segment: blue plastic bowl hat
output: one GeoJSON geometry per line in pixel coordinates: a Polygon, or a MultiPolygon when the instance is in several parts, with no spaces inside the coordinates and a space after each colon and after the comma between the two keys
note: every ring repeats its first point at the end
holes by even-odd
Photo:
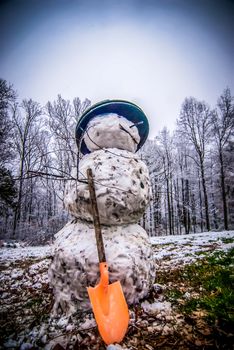
{"type": "Polygon", "coordinates": [[[137,149],[138,150],[142,147],[148,136],[149,130],[149,126],[147,118],[143,111],[134,103],[122,100],[105,100],[93,105],[85,111],[78,122],[76,129],[76,140],[78,148],[82,154],[86,154],[90,152],[82,138],[84,134],[88,124],[92,119],[98,116],[111,113],[115,113],[123,117],[132,122],[138,129],[140,140],[137,149]]]}

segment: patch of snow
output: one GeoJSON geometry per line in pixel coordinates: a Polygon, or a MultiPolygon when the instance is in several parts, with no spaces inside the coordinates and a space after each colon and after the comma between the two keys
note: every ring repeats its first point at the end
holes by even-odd
{"type": "Polygon", "coordinates": [[[4,347],[7,349],[14,349],[18,347],[18,345],[17,341],[13,340],[14,339],[9,339],[8,341],[4,343],[4,347]]]}
{"type": "Polygon", "coordinates": [[[66,327],[66,331],[69,332],[73,331],[75,328],[76,327],[72,324],[68,324],[66,327]]]}
{"type": "Polygon", "coordinates": [[[38,273],[40,271],[44,270],[48,268],[51,261],[49,260],[51,259],[46,259],[42,260],[36,263],[31,265],[29,269],[29,275],[34,275],[38,273]]]}
{"type": "Polygon", "coordinates": [[[33,344],[27,343],[23,343],[22,345],[21,343],[20,350],[28,350],[33,348],[34,347],[33,344]]]}
{"type": "Polygon", "coordinates": [[[51,256],[53,252],[51,244],[46,246],[32,246],[16,248],[1,248],[0,251],[0,261],[6,261],[6,260],[10,261],[14,261],[28,259],[33,258],[31,259],[40,258],[45,258],[51,256]]]}
{"type": "Polygon", "coordinates": [[[68,324],[68,318],[64,316],[62,317],[58,320],[57,325],[59,328],[63,328],[67,326],[68,324]]]}
{"type": "Polygon", "coordinates": [[[127,350],[127,348],[124,348],[118,344],[111,344],[107,346],[106,349],[107,350],[127,350]]]}
{"type": "Polygon", "coordinates": [[[170,314],[172,310],[171,309],[171,303],[166,301],[160,302],[155,302],[151,304],[147,301],[144,301],[141,305],[144,311],[149,314],[154,315],[156,315],[162,312],[166,315],[168,315],[170,314]]]}
{"type": "Polygon", "coordinates": [[[174,268],[178,267],[184,264],[190,264],[196,261],[196,260],[204,258],[205,254],[210,251],[218,250],[222,250],[224,251],[230,249],[234,246],[234,243],[225,243],[225,239],[229,238],[234,239],[234,231],[224,231],[220,232],[207,232],[195,234],[153,237],[149,238],[153,246],[154,252],[154,256],[156,263],[157,268],[161,268],[165,269],[174,268]]]}
{"type": "Polygon", "coordinates": [[[226,251],[230,249],[234,248],[234,243],[228,243],[226,244],[222,244],[222,250],[226,251]]]}
{"type": "Polygon", "coordinates": [[[36,289],[41,289],[42,288],[42,284],[39,282],[38,282],[34,284],[33,285],[32,287],[36,289]]]}
{"type": "Polygon", "coordinates": [[[222,243],[223,242],[219,239],[222,238],[234,238],[234,231],[221,231],[219,232],[206,232],[198,233],[194,234],[194,233],[183,235],[160,236],[151,237],[151,243],[154,245],[163,245],[171,243],[182,244],[186,244],[190,243],[185,241],[187,240],[191,241],[192,244],[196,242],[200,244],[201,245],[207,243],[214,242],[218,240],[222,243]]]}
{"type": "Polygon", "coordinates": [[[82,330],[85,330],[91,328],[96,327],[96,322],[94,318],[88,319],[90,318],[86,318],[84,322],[81,324],[79,328],[82,330]]]}
{"type": "Polygon", "coordinates": [[[11,273],[11,278],[13,279],[17,279],[22,277],[24,273],[25,272],[21,269],[13,269],[11,273]]]}
{"type": "Polygon", "coordinates": [[[190,299],[191,295],[189,292],[187,292],[182,296],[186,299],[190,299]]]}

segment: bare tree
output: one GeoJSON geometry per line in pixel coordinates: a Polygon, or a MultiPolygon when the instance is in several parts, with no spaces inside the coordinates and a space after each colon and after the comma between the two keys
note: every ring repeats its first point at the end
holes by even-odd
{"type": "Polygon", "coordinates": [[[79,98],[75,98],[72,105],[69,100],[66,100],[61,97],[61,95],[58,95],[57,100],[52,103],[48,102],[46,106],[47,113],[49,117],[49,125],[52,135],[54,139],[54,147],[61,151],[58,153],[58,160],[60,164],[61,170],[66,173],[70,173],[72,168],[77,166],[77,155],[75,141],[75,130],[77,122],[81,115],[90,104],[90,101],[86,98],[82,104],[79,98]]]}
{"type": "Polygon", "coordinates": [[[173,171],[174,167],[173,156],[173,138],[171,137],[169,132],[167,128],[164,128],[161,132],[158,138],[158,139],[160,143],[161,154],[163,165],[163,169],[165,178],[166,188],[167,213],[168,213],[169,234],[174,234],[174,209],[173,186],[173,171]]]}
{"type": "MultiPolygon", "coordinates": [[[[190,233],[191,227],[190,192],[190,184],[189,173],[188,169],[191,165],[191,161],[189,157],[190,150],[186,142],[175,134],[175,139],[176,139],[175,143],[177,151],[176,156],[174,160],[176,164],[176,175],[179,177],[180,181],[177,181],[178,185],[177,184],[178,192],[178,199],[181,203],[181,210],[180,214],[186,234],[190,233]],[[179,185],[180,182],[180,187],[179,185]]],[[[178,212],[180,210],[179,203],[177,203],[178,212]]]]}
{"type": "Polygon", "coordinates": [[[26,171],[29,167],[32,162],[33,157],[35,157],[35,147],[37,147],[36,139],[38,139],[39,125],[35,125],[37,119],[42,113],[42,109],[38,103],[30,99],[31,100],[24,100],[20,106],[17,104],[14,105],[12,117],[14,125],[14,136],[15,146],[19,156],[19,172],[18,176],[19,186],[17,205],[15,212],[13,234],[15,234],[17,225],[21,219],[22,210],[23,186],[24,184],[26,171]]]}
{"type": "Polygon", "coordinates": [[[234,99],[231,95],[230,89],[226,88],[218,100],[217,107],[213,113],[212,120],[213,125],[212,126],[213,135],[215,140],[220,168],[220,178],[222,198],[223,208],[224,228],[228,231],[228,212],[227,208],[226,187],[226,177],[225,168],[224,153],[225,149],[234,131],[234,99]]]}
{"type": "Polygon", "coordinates": [[[196,161],[198,162],[200,171],[204,200],[205,209],[206,227],[208,231],[210,231],[209,208],[207,190],[205,174],[205,159],[207,147],[211,132],[211,112],[207,104],[204,102],[197,101],[196,99],[191,97],[192,98],[186,98],[183,104],[178,122],[178,129],[179,133],[189,141],[194,147],[197,157],[196,161]]]}
{"type": "Polygon", "coordinates": [[[89,99],[85,98],[85,99],[82,103],[81,100],[77,97],[76,96],[73,100],[73,105],[74,115],[77,121],[79,120],[81,116],[87,108],[91,105],[91,101],[89,99]]]}
{"type": "Polygon", "coordinates": [[[12,86],[2,79],[0,79],[0,155],[1,153],[0,162],[1,167],[6,166],[6,162],[13,157],[12,140],[12,122],[9,113],[9,109],[10,105],[14,102],[16,98],[16,94],[12,86]]]}
{"type": "Polygon", "coordinates": [[[141,158],[148,166],[151,183],[151,198],[150,203],[143,218],[141,219],[140,223],[147,228],[151,236],[159,235],[163,235],[162,214],[162,187],[164,183],[164,173],[162,169],[163,164],[158,142],[155,138],[154,140],[147,140],[144,145],[138,153],[141,158]],[[146,226],[146,220],[148,221],[146,226]]]}
{"type": "Polygon", "coordinates": [[[10,215],[12,217],[12,210],[15,204],[15,200],[17,193],[15,182],[12,176],[12,171],[11,162],[14,157],[14,151],[12,141],[13,134],[12,127],[12,123],[9,111],[11,104],[16,100],[16,94],[12,86],[2,79],[0,79],[0,156],[0,222],[0,227],[1,233],[6,233],[10,215]]]}

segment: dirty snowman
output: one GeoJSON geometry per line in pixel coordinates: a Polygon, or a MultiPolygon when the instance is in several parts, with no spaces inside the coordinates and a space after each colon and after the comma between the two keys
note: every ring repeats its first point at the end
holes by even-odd
{"type": "Polygon", "coordinates": [[[92,106],[84,113],[78,123],[76,130],[77,145],[81,159],[72,175],[74,179],[67,181],[64,200],[66,208],[74,218],[65,227],[56,234],[54,259],[48,271],[50,283],[53,288],[55,301],[53,309],[53,315],[63,314],[65,316],[69,316],[79,311],[89,311],[91,307],[87,291],[87,286],[95,286],[99,277],[99,267],[98,258],[90,197],[86,174],[88,168],[92,169],[95,187],[106,257],[109,267],[109,275],[110,283],[120,281],[128,305],[137,303],[148,294],[155,280],[155,266],[150,242],[146,232],[138,223],[143,214],[149,201],[150,185],[149,175],[147,167],[136,153],[144,143],[148,135],[148,122],[146,116],[140,108],[131,102],[119,100],[107,100],[92,106]]]}

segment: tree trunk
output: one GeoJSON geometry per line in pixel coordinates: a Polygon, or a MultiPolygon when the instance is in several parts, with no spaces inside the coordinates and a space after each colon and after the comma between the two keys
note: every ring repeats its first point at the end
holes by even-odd
{"type": "MultiPolygon", "coordinates": [[[[178,188],[176,184],[176,181],[174,181],[174,190],[175,194],[176,208],[176,233],[178,236],[179,232],[179,201],[178,188]]],[[[178,177],[177,179],[177,184],[178,182],[178,177]]]]}
{"type": "Polygon", "coordinates": [[[167,197],[168,213],[169,229],[169,234],[171,235],[172,233],[171,212],[170,195],[169,190],[169,181],[168,176],[166,180],[167,190],[167,197]]]}
{"type": "Polygon", "coordinates": [[[223,208],[224,226],[225,230],[228,230],[228,220],[227,203],[226,197],[225,182],[225,177],[224,168],[223,159],[222,150],[219,150],[220,166],[221,182],[222,200],[223,204],[223,208]]]}
{"type": "Polygon", "coordinates": [[[154,227],[155,235],[159,236],[159,231],[161,223],[161,203],[160,192],[160,188],[157,184],[157,179],[155,175],[154,180],[154,199],[153,214],[154,218],[153,223],[154,221],[154,227]]]}
{"type": "Polygon", "coordinates": [[[201,190],[200,177],[198,181],[199,187],[199,193],[200,209],[200,222],[201,232],[203,232],[203,206],[202,201],[201,190]]]}
{"type": "Polygon", "coordinates": [[[189,193],[189,181],[187,178],[185,181],[185,203],[186,207],[187,223],[187,228],[186,233],[188,234],[190,233],[191,225],[190,215],[189,206],[190,202],[189,193]]]}
{"type": "Polygon", "coordinates": [[[193,193],[191,193],[191,198],[192,214],[192,218],[193,232],[196,233],[196,206],[195,197],[193,193]]]}
{"type": "Polygon", "coordinates": [[[209,210],[208,201],[206,185],[204,171],[204,165],[202,160],[201,162],[201,171],[202,183],[204,199],[205,209],[206,225],[207,231],[210,231],[210,227],[209,214],[209,210]]]}
{"type": "Polygon", "coordinates": [[[30,193],[29,198],[28,213],[28,219],[29,223],[31,223],[33,210],[32,211],[33,197],[33,182],[31,177],[30,182],[30,193]]]}
{"type": "Polygon", "coordinates": [[[20,162],[20,178],[18,198],[17,204],[14,217],[13,234],[13,236],[15,236],[17,225],[19,222],[21,218],[21,208],[22,196],[23,184],[24,178],[23,180],[24,170],[24,157],[25,151],[23,146],[23,150],[20,162]]]}
{"type": "Polygon", "coordinates": [[[182,194],[183,211],[183,223],[186,235],[187,233],[188,235],[188,230],[187,213],[186,207],[185,192],[184,180],[185,179],[181,178],[182,194]]]}
{"type": "Polygon", "coordinates": [[[174,229],[174,212],[173,197],[173,193],[172,178],[172,174],[170,174],[170,193],[171,209],[171,220],[172,232],[173,236],[175,234],[174,229]]]}

